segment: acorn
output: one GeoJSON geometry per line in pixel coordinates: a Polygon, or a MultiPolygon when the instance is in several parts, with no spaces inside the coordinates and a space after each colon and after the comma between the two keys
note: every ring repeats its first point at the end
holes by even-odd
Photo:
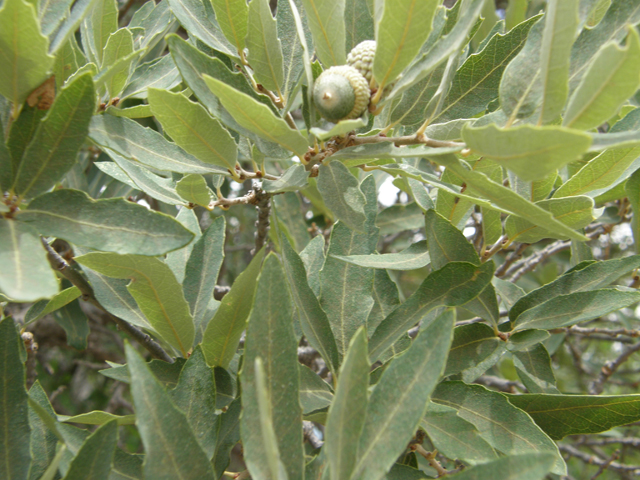
{"type": "Polygon", "coordinates": [[[347,64],[353,67],[371,83],[373,76],[373,65],[376,49],[376,41],[372,40],[365,40],[354,47],[349,53],[347,57],[347,64]]]}
{"type": "Polygon", "coordinates": [[[347,65],[334,66],[324,71],[315,81],[313,92],[314,103],[321,116],[331,122],[336,123],[341,120],[358,118],[366,111],[370,100],[370,91],[368,81],[354,68],[347,65]]]}

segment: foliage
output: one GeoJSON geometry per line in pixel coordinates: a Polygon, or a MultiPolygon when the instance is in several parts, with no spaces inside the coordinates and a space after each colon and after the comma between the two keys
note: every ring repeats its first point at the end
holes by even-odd
{"type": "Polygon", "coordinates": [[[637,352],[640,255],[629,254],[640,240],[640,6],[636,0],[509,0],[506,12],[487,0],[255,0],[67,1],[0,0],[0,380],[0,477],[8,479],[262,479],[403,480],[443,477],[498,480],[638,475],[640,405],[637,352]],[[346,64],[348,52],[363,40],[378,41],[370,73],[371,101],[363,117],[331,124],[321,119],[313,103],[313,81],[330,66],[346,64]]]}

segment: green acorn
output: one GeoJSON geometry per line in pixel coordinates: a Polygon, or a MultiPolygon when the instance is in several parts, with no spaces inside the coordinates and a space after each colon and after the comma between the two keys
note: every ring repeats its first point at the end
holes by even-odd
{"type": "Polygon", "coordinates": [[[373,76],[373,65],[376,49],[376,41],[372,40],[365,40],[353,48],[349,53],[347,57],[347,64],[353,67],[371,83],[373,76]]]}
{"type": "Polygon", "coordinates": [[[368,82],[355,68],[345,65],[340,66],[334,66],[324,71],[315,81],[313,93],[314,104],[322,117],[331,122],[336,123],[341,120],[357,118],[363,114],[369,105],[370,93],[368,82]]]}

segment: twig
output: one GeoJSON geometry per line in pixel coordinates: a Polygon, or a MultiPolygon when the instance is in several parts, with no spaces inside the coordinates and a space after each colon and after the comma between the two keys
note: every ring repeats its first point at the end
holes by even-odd
{"type": "Polygon", "coordinates": [[[515,249],[507,255],[504,262],[496,269],[495,276],[500,277],[504,276],[506,272],[513,263],[521,258],[524,251],[530,244],[518,244],[517,248],[515,249]]]}
{"type": "Polygon", "coordinates": [[[616,359],[606,362],[602,368],[598,377],[589,387],[589,393],[593,395],[601,394],[604,388],[606,382],[620,366],[630,358],[632,354],[640,350],[640,342],[639,342],[631,346],[626,347],[621,355],[619,355],[616,359]]]}
{"type": "Polygon", "coordinates": [[[613,454],[606,461],[603,465],[600,466],[598,470],[591,478],[591,480],[595,480],[598,477],[610,466],[613,461],[618,459],[620,454],[620,453],[619,449],[613,452],[613,454]]]}
{"type": "Polygon", "coordinates": [[[473,382],[474,383],[482,385],[489,387],[495,388],[500,391],[508,393],[517,393],[517,389],[521,391],[526,391],[526,389],[522,383],[517,381],[511,381],[500,378],[495,376],[489,375],[482,375],[473,382]]]}
{"type": "Polygon", "coordinates": [[[445,476],[450,472],[443,468],[441,464],[437,461],[436,457],[438,452],[435,450],[431,452],[426,451],[420,444],[416,444],[409,447],[424,457],[429,463],[431,467],[435,469],[438,474],[438,478],[445,476]]]}
{"type": "Polygon", "coordinates": [[[214,289],[214,299],[219,301],[230,291],[230,287],[226,286],[215,286],[214,289]]]}
{"type": "Polygon", "coordinates": [[[571,245],[571,241],[558,241],[549,245],[543,249],[522,260],[511,267],[503,276],[511,276],[509,279],[510,282],[515,282],[525,274],[533,270],[541,263],[551,256],[562,251],[570,249],[571,245]]]}
{"type": "Polygon", "coordinates": [[[618,438],[615,437],[611,438],[604,438],[596,440],[586,440],[579,445],[595,445],[600,446],[616,444],[624,445],[629,446],[636,448],[640,448],[640,438],[632,437],[620,437],[618,438]]]}
{"type": "Polygon", "coordinates": [[[52,267],[58,271],[74,285],[79,289],[82,294],[82,299],[90,303],[105,312],[106,316],[150,352],[153,357],[164,361],[170,363],[174,362],[173,358],[156,342],[148,335],[141,330],[120,318],[113,315],[106,310],[95,297],[92,287],[79,272],[70,267],[68,263],[52,248],[44,238],[40,238],[47,252],[47,257],[52,267]]]}
{"type": "Polygon", "coordinates": [[[640,466],[636,465],[624,465],[614,461],[610,462],[594,455],[590,455],[577,449],[574,446],[562,444],[557,444],[560,451],[578,459],[587,464],[594,465],[600,467],[606,465],[606,468],[619,472],[636,474],[640,474],[640,466]]]}
{"type": "Polygon", "coordinates": [[[313,422],[307,421],[303,421],[303,435],[305,440],[309,442],[309,443],[314,449],[318,449],[322,447],[324,442],[317,436],[313,422]]]}
{"type": "Polygon", "coordinates": [[[488,261],[490,258],[503,248],[508,238],[506,235],[502,235],[491,248],[484,253],[482,260],[484,262],[488,261]]]}
{"type": "Polygon", "coordinates": [[[410,145],[418,145],[420,144],[435,148],[444,147],[465,147],[464,143],[448,141],[443,141],[431,139],[424,136],[411,135],[395,137],[388,137],[377,135],[373,136],[361,137],[351,136],[347,145],[348,146],[376,143],[390,142],[397,146],[410,145]]]}
{"type": "Polygon", "coordinates": [[[37,377],[36,364],[36,355],[38,348],[38,344],[35,342],[33,333],[29,332],[23,332],[21,335],[27,355],[27,359],[25,363],[26,369],[26,382],[27,390],[31,388],[37,377]]]}
{"type": "Polygon", "coordinates": [[[269,223],[270,207],[270,201],[271,195],[262,191],[259,187],[254,186],[253,190],[256,202],[258,213],[258,218],[255,224],[256,228],[255,237],[255,247],[252,251],[252,256],[263,247],[269,231],[270,221],[269,223]]]}
{"type": "Polygon", "coordinates": [[[604,336],[614,337],[613,338],[621,336],[627,336],[633,338],[640,337],[640,330],[631,330],[623,328],[617,329],[587,328],[573,326],[571,327],[566,327],[550,330],[550,333],[561,333],[565,332],[569,334],[588,336],[594,336],[594,338],[603,339],[604,336]],[[601,335],[602,337],[595,337],[595,335],[601,335]]]}

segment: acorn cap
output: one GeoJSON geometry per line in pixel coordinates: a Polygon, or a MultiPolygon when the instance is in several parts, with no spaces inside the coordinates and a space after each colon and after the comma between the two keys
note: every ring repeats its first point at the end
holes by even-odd
{"type": "Polygon", "coordinates": [[[373,76],[372,70],[376,49],[376,41],[372,40],[365,40],[354,47],[349,53],[347,57],[347,64],[353,67],[371,83],[373,76]]]}
{"type": "Polygon", "coordinates": [[[370,98],[370,92],[367,80],[354,68],[346,65],[332,67],[324,71],[315,81],[313,93],[314,104],[322,117],[331,122],[336,123],[341,120],[357,118],[363,114],[367,108],[370,98]]]}

